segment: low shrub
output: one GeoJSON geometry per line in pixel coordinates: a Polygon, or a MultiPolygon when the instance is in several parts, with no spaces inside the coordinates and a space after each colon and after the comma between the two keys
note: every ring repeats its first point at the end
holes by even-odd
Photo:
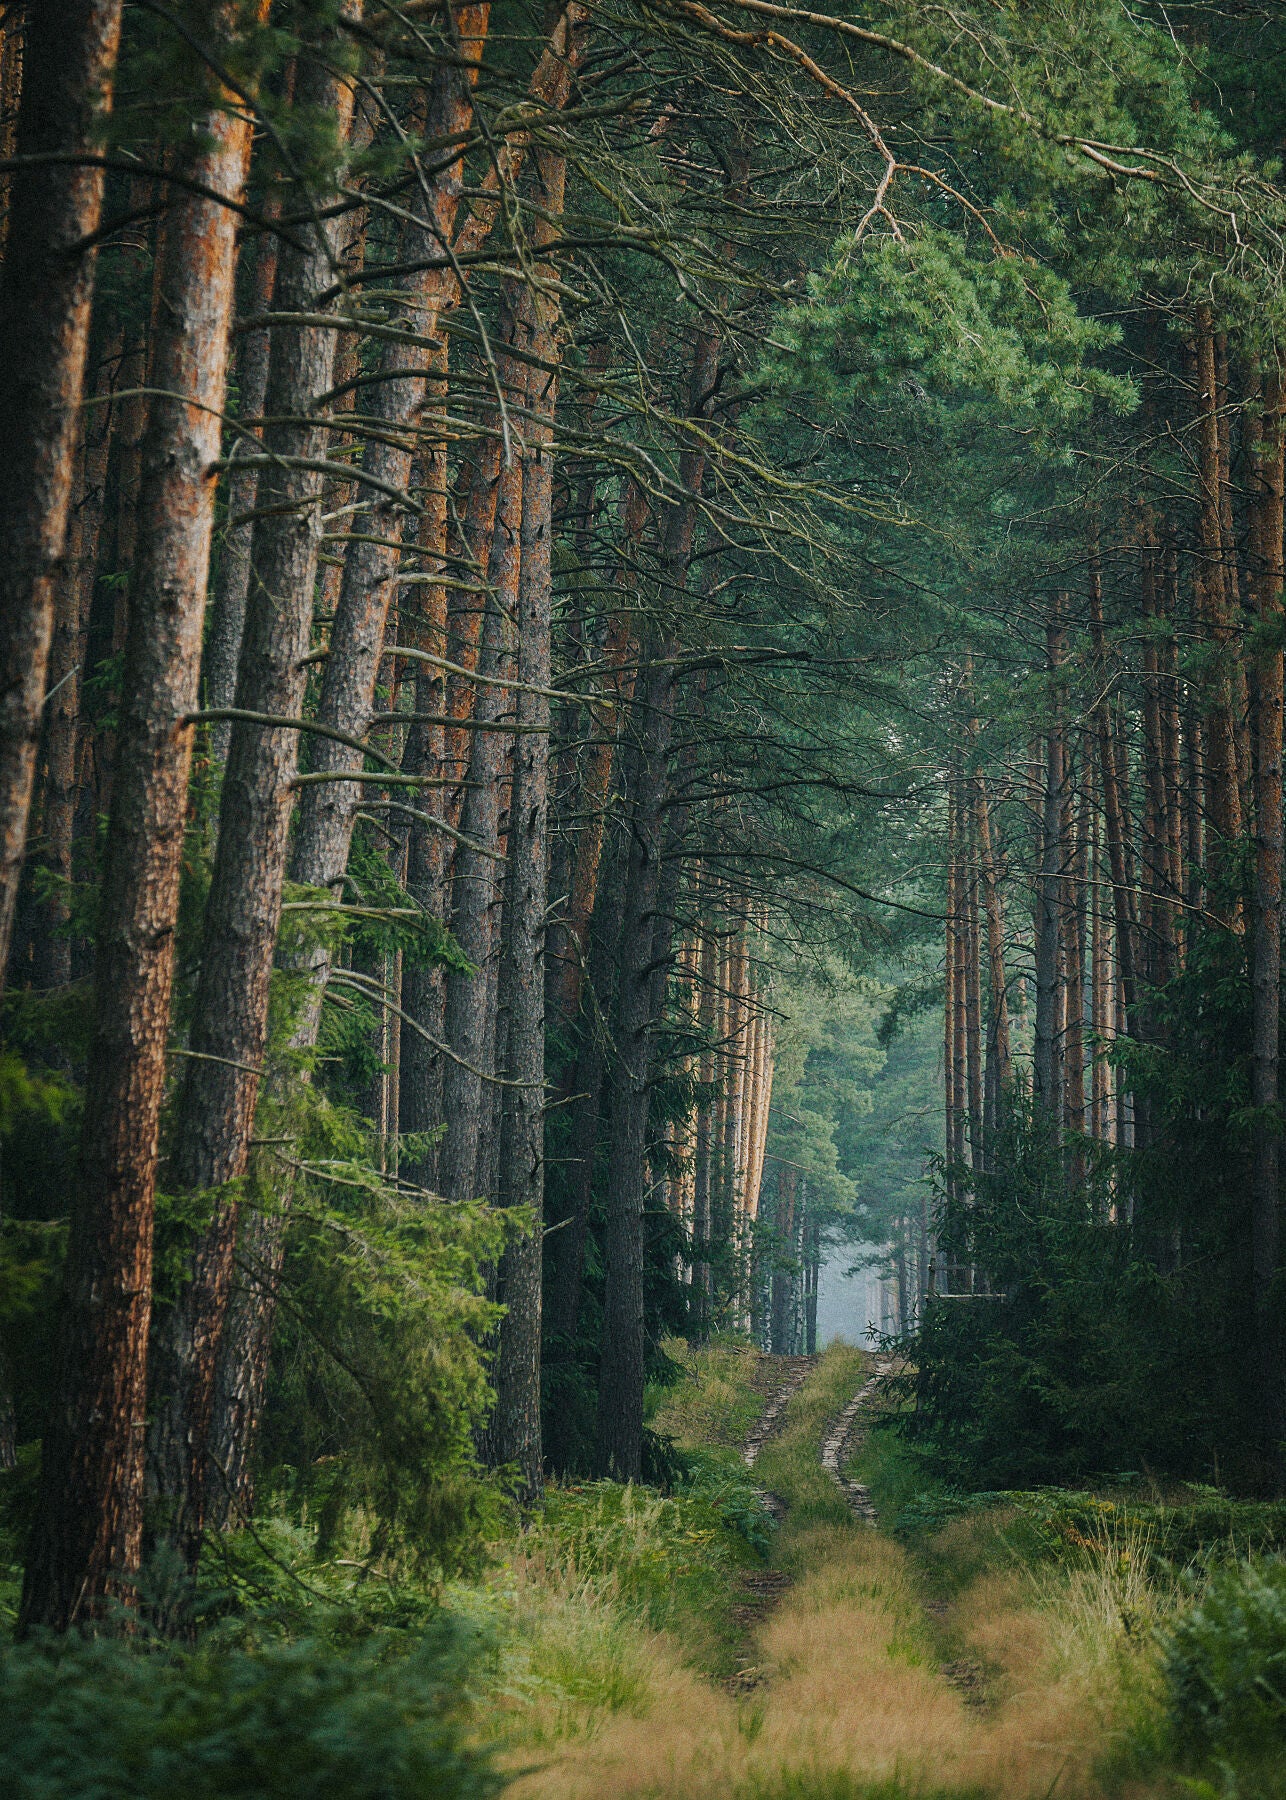
{"type": "Polygon", "coordinates": [[[1077,1490],[1042,1488],[969,1496],[969,1505],[1012,1507],[1017,1514],[1024,1556],[1045,1555],[1057,1558],[1097,1545],[1105,1535],[1131,1534],[1147,1546],[1148,1559],[1159,1572],[1198,1566],[1210,1567],[1250,1556],[1265,1556],[1286,1546],[1286,1504],[1235,1500],[1212,1489],[1192,1489],[1168,1502],[1145,1499],[1125,1491],[1115,1494],[1077,1490]]]}
{"type": "Polygon", "coordinates": [[[1164,1674],[1172,1733],[1179,1752],[1196,1763],[1286,1753],[1286,1562],[1277,1559],[1239,1562],[1216,1570],[1197,1601],[1164,1637],[1164,1674]]]}
{"type": "Polygon", "coordinates": [[[481,1800],[502,1786],[486,1754],[472,1746],[467,1733],[469,1680],[478,1644],[455,1624],[441,1623],[409,1654],[383,1659],[367,1649],[345,1654],[308,1642],[254,1651],[209,1649],[187,1657],[146,1645],[101,1639],[26,1644],[0,1653],[0,1791],[16,1800],[169,1800],[178,1792],[187,1800],[270,1800],[306,1794],[314,1800],[481,1800]]]}
{"type": "MultiPolygon", "coordinates": [[[[217,1631],[221,1644],[252,1649],[267,1641],[305,1639],[344,1650],[378,1636],[389,1650],[411,1647],[440,1619],[442,1583],[415,1578],[372,1559],[359,1541],[350,1555],[322,1555],[317,1527],[279,1513],[257,1518],[252,1527],[236,1533],[209,1534],[203,1551],[197,1620],[200,1629],[217,1631]]],[[[145,1606],[165,1600],[168,1593],[167,1570],[155,1560],[144,1570],[139,1589],[145,1606]]]]}

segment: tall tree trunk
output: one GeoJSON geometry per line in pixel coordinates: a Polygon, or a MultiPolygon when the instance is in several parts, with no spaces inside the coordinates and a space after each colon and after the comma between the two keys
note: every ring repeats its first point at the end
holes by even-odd
{"type": "Polygon", "coordinates": [[[1109,1142],[1111,1138],[1110,1095],[1111,1073],[1106,1047],[1114,1033],[1114,1018],[1108,1010],[1111,990],[1111,960],[1108,925],[1103,892],[1108,873],[1103,857],[1096,784],[1092,784],[1091,815],[1091,924],[1092,936],[1091,1023],[1092,1045],[1090,1122],[1091,1135],[1097,1142],[1109,1142]]]}
{"type": "MultiPolygon", "coordinates": [[[[445,672],[425,662],[415,662],[413,675],[416,722],[410,727],[402,764],[405,773],[423,775],[429,785],[415,797],[415,816],[406,819],[406,888],[412,899],[431,919],[443,916],[449,841],[442,828],[445,817],[445,672]]],[[[430,577],[445,575],[450,523],[445,420],[448,360],[445,347],[434,354],[428,411],[435,433],[424,455],[424,496],[418,543],[428,584],[419,587],[416,624],[399,630],[411,647],[447,660],[448,590],[430,577]]],[[[406,1033],[402,1054],[399,1097],[402,1131],[408,1135],[433,1133],[441,1122],[443,1014],[446,982],[442,969],[414,957],[404,962],[402,1006],[414,1028],[406,1033]]],[[[431,1141],[404,1166],[409,1179],[431,1189],[437,1182],[437,1144],[431,1141]]]]}
{"type": "MultiPolygon", "coordinates": [[[[456,848],[451,929],[475,973],[447,975],[445,1031],[451,1054],[444,1068],[443,1106],[447,1129],[440,1156],[441,1184],[448,1198],[467,1199],[479,1196],[480,1157],[490,1096],[485,1090],[493,1073],[494,1008],[488,1005],[488,981],[498,949],[494,936],[497,891],[501,878],[500,833],[505,734],[494,729],[509,713],[511,703],[502,677],[511,672],[510,626],[518,606],[524,469],[516,457],[501,471],[489,570],[489,592],[478,661],[479,684],[469,751],[468,779],[461,818],[464,837],[456,848]]],[[[505,371],[511,403],[523,392],[524,372],[510,360],[505,371]]]]}
{"type": "Polygon", "coordinates": [[[818,1346],[817,1335],[817,1318],[820,1263],[820,1237],[818,1224],[807,1206],[807,1178],[801,1181],[801,1205],[805,1219],[806,1269],[805,1304],[805,1353],[810,1356],[816,1355],[818,1346]]]}
{"type": "MultiPolygon", "coordinates": [[[[499,1296],[505,1304],[496,1363],[496,1409],[487,1434],[487,1453],[498,1464],[519,1464],[525,1497],[537,1496],[543,1484],[540,1390],[541,1306],[543,1285],[545,1064],[545,929],[548,883],[548,808],[552,606],[553,430],[557,396],[556,301],[529,289],[517,310],[530,353],[543,365],[530,373],[521,520],[516,711],[517,719],[508,854],[507,926],[501,972],[501,1001],[508,1019],[507,1072],[511,1082],[502,1123],[500,1154],[502,1203],[529,1211],[533,1228],[508,1247],[501,1263],[499,1296]]],[[[532,158],[540,222],[534,234],[538,250],[552,242],[563,211],[566,166],[564,155],[545,149],[532,158]]],[[[538,264],[538,276],[553,277],[552,265],[538,264]]]]}
{"type": "MultiPolygon", "coordinates": [[[[655,1001],[655,927],[661,878],[673,705],[672,642],[653,641],[641,709],[641,739],[623,929],[605,1242],[606,1275],[598,1405],[597,1450],[599,1469],[624,1480],[637,1479],[641,1464],[644,1357],[643,1220],[651,1039],[655,1001]]],[[[686,588],[696,524],[695,501],[686,500],[671,506],[660,560],[663,592],[671,598],[686,588]]],[[[690,386],[692,415],[702,416],[714,385],[719,345],[713,332],[701,332],[696,344],[690,386]]],[[[700,494],[704,481],[707,453],[703,443],[682,452],[679,479],[688,494],[700,494]]]]}
{"type": "Polygon", "coordinates": [[[1181,787],[1182,740],[1181,731],[1181,702],[1176,625],[1179,609],[1178,550],[1168,520],[1163,536],[1161,607],[1167,628],[1161,642],[1158,665],[1161,688],[1161,723],[1165,802],[1168,841],[1167,874],[1173,917],[1171,932],[1175,968],[1181,968],[1185,945],[1185,924],[1182,909],[1185,894],[1184,827],[1181,787]]]}
{"type": "MultiPolygon", "coordinates": [[[[91,674],[107,674],[106,664],[123,653],[128,623],[128,599],[137,562],[142,445],[148,419],[149,349],[154,335],[147,321],[126,324],[124,351],[116,385],[124,392],[115,409],[109,469],[109,508],[110,540],[103,557],[103,570],[117,578],[97,587],[91,612],[88,648],[91,674]]],[[[94,754],[95,792],[92,811],[100,817],[110,814],[116,747],[114,706],[108,702],[94,722],[94,754]]],[[[127,252],[126,268],[141,289],[146,283],[146,264],[154,262],[155,226],[141,232],[127,252]]],[[[157,184],[151,177],[134,177],[129,186],[129,207],[144,213],[158,205],[157,184]]],[[[152,281],[152,302],[155,307],[155,285],[152,281]]]]}
{"type": "MultiPolygon", "coordinates": [[[[1205,724],[1207,747],[1205,778],[1206,811],[1219,848],[1217,862],[1225,864],[1228,850],[1242,831],[1234,693],[1235,643],[1228,583],[1230,548],[1223,540],[1221,496],[1222,490],[1215,338],[1209,308],[1198,308],[1195,337],[1195,361],[1199,434],[1200,508],[1203,558],[1197,583],[1199,618],[1219,656],[1209,693],[1205,724]]],[[[1225,899],[1224,910],[1231,921],[1232,913],[1225,899]]]]}
{"type": "Polygon", "coordinates": [[[955,1066],[957,982],[957,965],[962,952],[961,934],[957,799],[956,781],[949,775],[947,785],[947,866],[944,955],[944,1027],[943,1050],[944,1100],[944,1143],[947,1162],[946,1189],[948,1203],[958,1198],[957,1154],[958,1106],[955,1066]]]}
{"type": "MultiPolygon", "coordinates": [[[[1080,802],[1073,822],[1069,872],[1064,891],[1066,978],[1064,1084],[1064,1121],[1068,1130],[1078,1136],[1086,1131],[1085,1056],[1085,989],[1087,934],[1087,889],[1089,877],[1089,755],[1083,753],[1080,787],[1080,802]]],[[[1073,1175],[1080,1176],[1085,1171],[1083,1153],[1079,1148],[1074,1152],[1073,1175]]]]}
{"type": "MultiPolygon", "coordinates": [[[[22,82],[24,43],[26,31],[26,7],[7,6],[0,22],[0,156],[7,161],[15,154],[22,82]]],[[[0,183],[0,257],[7,243],[10,212],[10,183],[7,175],[0,183]]]]}
{"type": "Polygon", "coordinates": [[[779,1165],[777,1181],[776,1255],[772,1278],[772,1329],[771,1346],[774,1354],[789,1354],[792,1349],[789,1314],[792,1285],[792,1272],[789,1264],[796,1252],[796,1194],[797,1172],[792,1168],[779,1165]]]}
{"type": "MultiPolygon", "coordinates": [[[[601,700],[589,709],[593,739],[578,797],[578,810],[584,817],[576,836],[566,916],[558,928],[555,1003],[560,1019],[573,1025],[578,1013],[586,947],[596,897],[620,717],[633,695],[633,674],[626,667],[634,647],[633,614],[623,605],[611,615],[602,657],[606,667],[601,700]]],[[[637,483],[629,481],[624,505],[622,561],[617,577],[617,588],[624,590],[637,574],[634,566],[648,511],[646,496],[637,483]]]]}
{"type": "MultiPolygon", "coordinates": [[[[1170,886],[1170,830],[1166,773],[1166,753],[1161,684],[1162,645],[1153,630],[1149,630],[1143,643],[1143,724],[1142,763],[1144,798],[1144,813],[1141,860],[1146,916],[1142,921],[1148,977],[1153,985],[1162,985],[1174,971],[1175,914],[1170,886]]],[[[1144,618],[1151,623],[1159,619],[1161,609],[1156,546],[1145,542],[1141,554],[1141,599],[1144,618]]],[[[1151,537],[1151,520],[1144,521],[1151,537]]]]}
{"type": "MultiPolygon", "coordinates": [[[[298,735],[296,729],[262,721],[294,720],[302,705],[320,535],[321,474],[313,467],[324,455],[329,433],[317,401],[331,386],[337,334],[326,326],[290,324],[273,328],[266,403],[268,414],[251,551],[252,568],[236,693],[237,709],[254,717],[234,719],[220,801],[217,848],[205,913],[203,952],[170,1174],[175,1191],[204,1192],[233,1183],[246,1171],[267,1036],[269,980],[279,923],[298,735]]],[[[191,1280],[158,1338],[150,1478],[159,1506],[159,1521],[194,1568],[202,1537],[216,1358],[231,1284],[237,1217],[236,1194],[223,1194],[196,1246],[191,1280]]],[[[282,313],[316,313],[319,297],[333,281],[333,225],[303,225],[281,247],[274,302],[282,313]]],[[[296,78],[296,103],[337,119],[342,144],[352,119],[352,82],[302,54],[296,78]]]]}
{"type": "Polygon", "coordinates": [[[100,220],[105,173],[90,160],[99,152],[101,127],[110,105],[122,10],[121,0],[29,0],[26,11],[16,152],[23,162],[9,179],[6,251],[0,273],[0,441],[6,446],[0,477],[0,991],[4,983],[22,865],[53,621],[54,599],[66,546],[75,446],[86,367],[94,258],[89,246],[100,220]]]}
{"type": "MultiPolygon", "coordinates": [[[[46,706],[47,753],[43,813],[45,866],[57,884],[45,910],[40,978],[49,987],[61,986],[72,978],[72,942],[68,931],[78,790],[82,687],[91,603],[97,567],[113,409],[103,406],[87,420],[81,449],[78,498],[71,524],[68,565],[58,586],[49,670],[49,694],[46,706]]],[[[114,370],[110,353],[101,362],[97,397],[107,399],[114,370]]]]}
{"type": "Polygon", "coordinates": [[[593,1193],[605,1081],[612,1045],[608,1021],[614,1017],[614,986],[620,955],[628,845],[621,830],[610,829],[588,949],[586,982],[582,988],[583,1027],[576,1062],[567,1158],[571,1173],[569,1217],[552,1234],[548,1313],[545,1322],[546,1358],[553,1378],[548,1447],[553,1467],[566,1470],[573,1464],[575,1418],[571,1403],[562,1397],[561,1386],[570,1374],[580,1313],[585,1252],[593,1193]]]}
{"type": "MultiPolygon", "coordinates": [[[[259,483],[259,467],[245,466],[244,458],[252,453],[266,402],[270,352],[270,331],[264,324],[243,334],[237,353],[238,415],[243,428],[255,428],[255,439],[238,438],[232,449],[226,496],[227,521],[213,587],[204,664],[204,703],[210,710],[225,711],[234,706],[239,658],[252,570],[253,515],[259,483]]],[[[255,317],[267,314],[272,306],[278,259],[278,239],[267,231],[257,242],[250,304],[255,317]]],[[[217,763],[226,764],[233,722],[223,718],[211,726],[211,750],[217,763]]],[[[273,196],[264,208],[271,218],[278,209],[273,196]]]]}
{"type": "Polygon", "coordinates": [[[1065,655],[1064,596],[1056,595],[1052,601],[1046,629],[1047,665],[1051,675],[1050,720],[1046,733],[1046,762],[1042,809],[1041,858],[1037,889],[1036,998],[1033,1067],[1034,1098],[1055,1128],[1061,1119],[1062,1100],[1059,972],[1061,945],[1063,858],[1063,818],[1066,778],[1066,751],[1061,701],[1055,685],[1065,655]]]}
{"type": "Polygon", "coordinates": [[[969,815],[962,790],[959,803],[962,818],[966,823],[965,960],[966,1054],[970,1159],[974,1172],[980,1172],[985,1166],[983,1123],[981,924],[979,908],[979,881],[976,844],[968,827],[969,815]]]}
{"type": "Polygon", "coordinates": [[[1283,847],[1283,654],[1281,643],[1283,584],[1284,393],[1281,372],[1276,367],[1265,387],[1262,424],[1254,454],[1252,540],[1256,610],[1265,641],[1255,662],[1255,868],[1251,961],[1253,1034],[1252,1051],[1252,1099],[1257,1112],[1253,1152],[1253,1277],[1263,1451],[1272,1465],[1278,1465],[1286,1429],[1286,1377],[1280,1292],[1282,1245],[1280,1043],[1283,847]]]}
{"type": "Polygon", "coordinates": [[[598,1399],[597,1458],[601,1473],[622,1481],[638,1480],[641,1472],[644,1369],[643,1217],[653,995],[653,946],[664,837],[672,700],[671,646],[654,643],[646,672],[639,753],[623,926],[608,1177],[608,1213],[603,1246],[607,1265],[598,1399]]]}
{"type": "Polygon", "coordinates": [[[1241,648],[1241,589],[1233,499],[1229,358],[1227,332],[1219,332],[1214,339],[1218,436],[1219,506],[1223,577],[1231,663],[1228,671],[1233,737],[1237,768],[1239,814],[1243,820],[1249,817],[1252,800],[1253,778],[1251,747],[1251,713],[1246,663],[1241,648]]]}
{"type": "MultiPolygon", "coordinates": [[[[386,342],[376,383],[367,402],[375,423],[362,457],[362,472],[382,486],[361,493],[346,551],[336,611],[329,638],[317,715],[319,725],[362,739],[370,726],[375,688],[385,648],[385,631],[402,551],[402,538],[416,445],[413,431],[423,413],[434,354],[429,345],[454,282],[451,271],[430,266],[404,278],[399,287],[398,325],[420,343],[386,342]]],[[[303,789],[290,868],[299,885],[338,890],[346,871],[361,782],[340,777],[360,774],[364,757],[349,744],[320,735],[313,746],[310,772],[322,778],[303,789]]],[[[467,131],[473,112],[473,85],[489,24],[489,0],[460,7],[456,17],[463,67],[449,60],[442,66],[424,125],[428,141],[451,141],[467,131]]],[[[400,260],[408,264],[435,262],[454,229],[463,178],[463,163],[455,162],[433,184],[431,225],[409,222],[403,233],[400,260]]],[[[313,1011],[318,1006],[330,961],[323,946],[312,959],[313,1011]]]]}
{"type": "Polygon", "coordinates": [[[998,1126],[1001,1103],[1011,1087],[1013,1078],[1003,913],[997,857],[992,832],[991,811],[984,774],[979,769],[974,779],[974,818],[986,919],[989,996],[987,1084],[983,1126],[984,1144],[989,1156],[998,1126]]]}
{"type": "MultiPolygon", "coordinates": [[[[693,1285],[690,1331],[696,1341],[703,1341],[711,1329],[713,1297],[711,1255],[712,1221],[711,1198],[712,1151],[711,1140],[711,1106],[708,1098],[698,1106],[694,1147],[693,1228],[693,1285]]],[[[713,1045],[717,1005],[717,942],[708,916],[700,943],[698,970],[699,990],[697,1024],[702,1047],[697,1069],[698,1080],[707,1095],[714,1080],[716,1061],[713,1045]]]]}
{"type": "MultiPolygon", "coordinates": [[[[211,469],[218,457],[234,287],[236,214],[248,170],[251,122],[215,94],[199,120],[189,172],[195,185],[229,201],[172,193],[158,268],[158,323],[152,352],[156,383],[143,457],[140,557],[131,608],[116,776],[99,920],[95,1037],[87,1073],[77,1201],[72,1220],[58,1395],[45,1442],[41,1511],[24,1585],[21,1624],[65,1628],[95,1615],[115,1581],[128,1581],[139,1566],[142,1528],[143,1426],[151,1288],[152,1213],[192,735],[187,718],[196,702],[214,503],[211,469]]],[[[233,39],[243,15],[229,0],[215,21],[220,38],[233,39]]]]}
{"type": "MultiPolygon", "coordinates": [[[[1104,817],[1112,882],[1114,916],[1120,980],[1127,1013],[1132,1015],[1136,1001],[1136,929],[1133,902],[1133,875],[1127,800],[1124,792],[1109,700],[1103,698],[1097,708],[1100,774],[1104,817]]],[[[1092,554],[1090,566],[1090,617],[1092,644],[1102,684],[1107,683],[1101,577],[1097,553],[1092,554]]]]}

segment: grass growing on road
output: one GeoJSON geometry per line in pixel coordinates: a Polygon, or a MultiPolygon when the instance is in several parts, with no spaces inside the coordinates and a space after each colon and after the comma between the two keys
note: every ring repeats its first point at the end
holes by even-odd
{"type": "MultiPolygon", "coordinates": [[[[980,1503],[924,1484],[922,1466],[877,1432],[852,1466],[903,1527],[898,1534],[855,1521],[819,1459],[825,1429],[863,1382],[864,1357],[840,1345],[827,1352],[789,1403],[753,1474],[790,1506],[770,1556],[793,1582],[755,1632],[758,1684],[747,1691],[724,1684],[721,1627],[747,1551],[704,1536],[683,1499],[597,1486],[553,1494],[543,1522],[524,1534],[492,1596],[505,1619],[492,1693],[507,1738],[513,1800],[1043,1800],[1171,1800],[1183,1791],[1221,1797],[1232,1789],[1176,1786],[1174,1747],[1166,1734],[1163,1652],[1154,1634],[1180,1615],[1179,1586],[1132,1527],[1085,1531],[1086,1498],[1037,1495],[980,1503]]],[[[736,1443],[757,1417],[775,1369],[746,1347],[724,1341],[696,1358],[689,1378],[660,1395],[653,1424],[727,1474],[736,1462],[736,1443]]],[[[1202,1679],[1218,1658],[1203,1638],[1184,1647],[1202,1679]]],[[[1245,1784],[1246,1800],[1282,1790],[1245,1784]]]]}
{"type": "Polygon", "coordinates": [[[794,1574],[793,1548],[801,1536],[817,1525],[845,1527],[852,1521],[846,1500],[820,1463],[820,1447],[826,1428],[861,1385],[866,1359],[861,1352],[841,1343],[827,1349],[801,1389],[788,1402],[782,1427],[766,1444],[756,1464],[756,1479],[785,1502],[788,1508],[777,1559],[794,1574]]]}

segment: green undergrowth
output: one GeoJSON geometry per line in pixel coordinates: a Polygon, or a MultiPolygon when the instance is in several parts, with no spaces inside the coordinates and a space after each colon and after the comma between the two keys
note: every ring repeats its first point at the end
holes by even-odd
{"type": "Polygon", "coordinates": [[[743,1341],[723,1337],[695,1354],[677,1340],[664,1347],[677,1378],[649,1394],[649,1423],[666,1450],[672,1476],[669,1490],[605,1482],[550,1486],[538,1515],[498,1548],[496,1563],[484,1581],[450,1583],[446,1604],[465,1617],[483,1621],[503,1645],[494,1682],[511,1743],[543,1752],[594,1734],[615,1714],[643,1716],[656,1699],[658,1633],[682,1663],[716,1681],[735,1672],[742,1629],[734,1614],[742,1571],[762,1566],[774,1543],[775,1524],[736,1449],[765,1405],[759,1353],[743,1341]]]}
{"type": "MultiPolygon", "coordinates": [[[[0,1655],[0,1792],[30,1800],[162,1794],[178,1782],[196,1798],[234,1793],[469,1797],[498,1791],[488,1744],[540,1755],[597,1731],[616,1714],[644,1715],[655,1703],[667,1657],[717,1680],[733,1672],[742,1629],[733,1616],[743,1570],[761,1566],[774,1545],[775,1525],[735,1448],[765,1404],[759,1355],[736,1340],[717,1343],[687,1363],[679,1379],[653,1398],[653,1415],[673,1446],[671,1491],[603,1482],[551,1487],[535,1516],[523,1522],[496,1490],[491,1544],[470,1568],[434,1569],[407,1543],[349,1505],[338,1528],[313,1493],[276,1492],[251,1529],[210,1541],[195,1609],[200,1648],[186,1654],[137,1633],[132,1641],[21,1648],[0,1655]]],[[[0,1600],[16,1614],[21,1532],[8,1515],[0,1521],[0,1562],[9,1575],[0,1600]]],[[[143,1616],[171,1600],[177,1573],[159,1560],[146,1569],[139,1589],[143,1616]]]]}
{"type": "Polygon", "coordinates": [[[513,1548],[526,1573],[553,1592],[613,1611],[618,1617],[673,1635],[687,1661],[708,1674],[728,1674],[737,1633],[732,1614],[740,1569],[762,1565],[771,1523],[748,1482],[735,1483],[730,1472],[719,1471],[716,1478],[666,1496],[646,1488],[605,1482],[549,1490],[542,1514],[513,1548]]]}
{"type": "Polygon", "coordinates": [[[766,1358],[746,1339],[722,1334],[696,1352],[678,1338],[665,1341],[662,1347],[671,1370],[683,1373],[665,1386],[650,1387],[647,1398],[648,1423],[659,1438],[673,1442],[681,1451],[727,1451],[737,1460],[736,1452],[767,1403],[762,1368],[766,1358]]]}
{"type": "Polygon", "coordinates": [[[1100,1779],[1109,1794],[1132,1781],[1146,1781],[1193,1800],[1281,1800],[1286,1782],[1286,1502],[1238,1500],[1209,1487],[1180,1483],[1167,1491],[1139,1477],[1117,1477],[1096,1490],[1041,1488],[965,1493],[935,1481],[914,1446],[889,1431],[875,1430],[854,1460],[850,1471],[870,1487],[885,1526],[911,1550],[926,1594],[961,1602],[939,1631],[941,1655],[956,1655],[977,1583],[995,1575],[1017,1581],[1028,1602],[1043,1614],[1062,1659],[1100,1687],[1108,1724],[1100,1779]]]}
{"type": "Polygon", "coordinates": [[[1158,1571],[1172,1571],[1247,1557],[1286,1553],[1286,1500],[1254,1501],[1234,1498],[1213,1487],[1181,1482],[1164,1488],[1141,1476],[1115,1475],[1090,1488],[1041,1487],[970,1492],[953,1487],[935,1476],[928,1456],[894,1431],[872,1429],[847,1471],[869,1487],[884,1527],[905,1543],[925,1543],[953,1519],[1005,1512],[1013,1517],[1008,1537],[1022,1558],[1057,1557],[1097,1543],[1107,1534],[1135,1536],[1158,1571]]]}
{"type": "Polygon", "coordinates": [[[235,1796],[341,1796],[349,1800],[481,1800],[500,1791],[502,1780],[473,1732],[474,1681],[481,1650],[459,1622],[441,1620],[408,1651],[397,1653],[375,1642],[347,1652],[306,1640],[248,1652],[213,1643],[192,1654],[135,1641],[70,1639],[10,1647],[0,1655],[0,1791],[17,1800],[163,1800],[180,1791],[189,1800],[231,1800],[235,1796]]]}
{"type": "Polygon", "coordinates": [[[1204,1787],[1212,1794],[1236,1795],[1237,1800],[1272,1800],[1286,1791],[1286,1563],[1276,1557],[1228,1563],[1215,1571],[1195,1600],[1161,1636],[1170,1741],[1188,1768],[1204,1777],[1204,1787]]]}

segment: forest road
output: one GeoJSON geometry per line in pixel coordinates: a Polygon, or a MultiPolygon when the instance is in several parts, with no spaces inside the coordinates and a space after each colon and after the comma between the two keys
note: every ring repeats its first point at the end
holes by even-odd
{"type": "MultiPolygon", "coordinates": [[[[770,1378],[767,1404],[741,1444],[741,1457],[748,1468],[753,1469],[764,1446],[784,1422],[785,1412],[791,1398],[798,1393],[819,1359],[814,1356],[764,1356],[759,1366],[770,1378]]],[[[749,1645],[760,1627],[792,1583],[792,1577],[784,1570],[769,1568],[743,1571],[740,1578],[740,1596],[732,1612],[749,1645]]],[[[763,1684],[765,1676],[756,1658],[748,1657],[727,1684],[732,1692],[743,1693],[763,1684]]],[[[787,1506],[781,1497],[767,1490],[759,1490],[765,1507],[780,1524],[787,1506]]]]}
{"type": "MultiPolygon", "coordinates": [[[[871,1412],[879,1402],[880,1389],[892,1375],[902,1372],[904,1364],[896,1357],[873,1356],[868,1376],[828,1429],[821,1446],[821,1463],[842,1491],[856,1517],[875,1526],[879,1523],[877,1510],[865,1485],[844,1476],[844,1464],[855,1455],[865,1437],[871,1412]]],[[[941,1672],[970,1708],[986,1708],[989,1698],[987,1672],[982,1662],[972,1657],[957,1657],[943,1664],[941,1672]]],[[[951,1605],[941,1597],[924,1601],[924,1610],[939,1626],[950,1618],[951,1605]]]]}
{"type": "Polygon", "coordinates": [[[760,1361],[760,1369],[768,1369],[771,1379],[766,1406],[740,1446],[742,1458],[748,1468],[753,1468],[766,1442],[781,1426],[786,1408],[791,1398],[799,1391],[811,1370],[817,1366],[818,1357],[806,1356],[763,1356],[760,1361]]]}
{"type": "Polygon", "coordinates": [[[861,1386],[832,1423],[822,1441],[821,1462],[843,1493],[856,1517],[873,1524],[878,1523],[878,1516],[867,1486],[845,1477],[842,1465],[854,1455],[865,1435],[867,1418],[878,1399],[881,1387],[901,1366],[899,1359],[888,1356],[875,1356],[870,1359],[869,1371],[861,1386]]]}

